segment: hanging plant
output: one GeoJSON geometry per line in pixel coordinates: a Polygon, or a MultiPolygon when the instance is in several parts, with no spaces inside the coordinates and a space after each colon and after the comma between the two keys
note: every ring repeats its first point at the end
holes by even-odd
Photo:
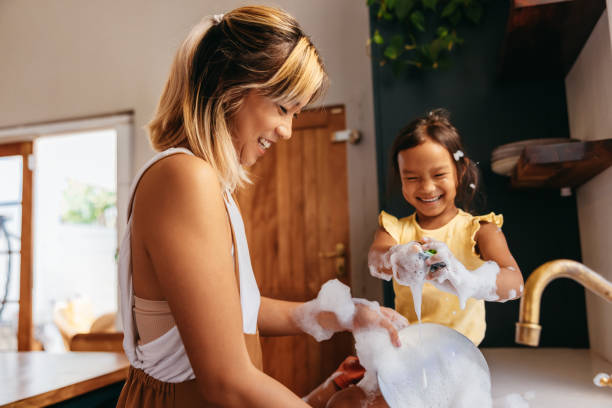
{"type": "Polygon", "coordinates": [[[367,0],[367,5],[372,8],[377,17],[376,27],[369,44],[382,47],[381,65],[390,64],[394,73],[399,74],[407,68],[412,67],[419,69],[436,69],[450,66],[449,56],[456,47],[464,42],[463,38],[458,35],[456,28],[465,22],[476,24],[480,22],[483,14],[485,0],[367,0]],[[384,29],[385,35],[381,34],[379,27],[384,29]]]}

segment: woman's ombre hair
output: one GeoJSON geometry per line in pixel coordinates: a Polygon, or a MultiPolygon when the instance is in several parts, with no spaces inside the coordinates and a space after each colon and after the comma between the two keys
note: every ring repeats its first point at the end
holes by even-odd
{"type": "Polygon", "coordinates": [[[248,92],[254,90],[282,104],[295,104],[306,98],[311,102],[318,98],[325,90],[328,84],[328,78],[318,52],[309,38],[303,32],[295,19],[280,9],[262,6],[249,6],[236,9],[226,14],[206,18],[192,29],[175,56],[170,73],[153,119],[148,126],[150,138],[153,148],[159,151],[178,146],[187,147],[197,156],[205,160],[217,171],[222,186],[231,191],[249,182],[248,175],[241,165],[232,141],[232,127],[233,119],[248,92]]]}

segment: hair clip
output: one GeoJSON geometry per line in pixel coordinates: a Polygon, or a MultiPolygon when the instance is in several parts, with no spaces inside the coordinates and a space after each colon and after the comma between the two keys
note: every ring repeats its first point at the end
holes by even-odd
{"type": "Polygon", "coordinates": [[[471,183],[470,182],[469,187],[474,190],[476,189],[476,185],[473,183],[471,183]]]}
{"type": "Polygon", "coordinates": [[[222,13],[220,14],[216,14],[212,16],[212,21],[213,21],[215,25],[219,24],[222,20],[224,16],[224,14],[222,13]]]}
{"type": "Polygon", "coordinates": [[[457,150],[457,151],[453,153],[453,158],[454,156],[455,161],[460,161],[458,160],[462,157],[464,157],[464,153],[460,150],[457,150]]]}

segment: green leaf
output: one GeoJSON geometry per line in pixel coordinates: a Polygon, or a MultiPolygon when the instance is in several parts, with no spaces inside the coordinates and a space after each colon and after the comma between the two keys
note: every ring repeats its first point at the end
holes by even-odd
{"type": "Polygon", "coordinates": [[[389,10],[393,10],[394,9],[396,4],[398,0],[386,0],[387,9],[389,10]]]}
{"type": "Polygon", "coordinates": [[[370,7],[377,1],[375,0],[366,0],[366,4],[369,8],[370,7]]]}
{"type": "Polygon", "coordinates": [[[441,51],[445,50],[446,48],[446,41],[442,39],[436,39],[430,44],[429,49],[429,56],[430,54],[432,60],[438,60],[441,51]]]}
{"type": "Polygon", "coordinates": [[[439,26],[441,27],[438,27],[436,33],[439,39],[440,38],[444,38],[448,36],[448,28],[443,26],[439,26]]]}
{"type": "Polygon", "coordinates": [[[441,16],[444,17],[448,17],[454,13],[457,8],[457,2],[453,0],[451,0],[444,8],[442,11],[441,16]]]}
{"type": "Polygon", "coordinates": [[[473,4],[465,9],[465,13],[467,18],[474,23],[479,23],[483,13],[483,10],[482,5],[478,4],[473,4]]]}
{"type": "Polygon", "coordinates": [[[385,48],[384,55],[388,58],[392,60],[396,60],[400,56],[404,50],[404,39],[402,35],[396,35],[391,38],[388,46],[385,48]]]}
{"type": "Polygon", "coordinates": [[[399,35],[395,35],[391,38],[390,43],[399,48],[401,48],[402,47],[404,43],[404,39],[402,35],[398,34],[399,35]]]}
{"type": "Polygon", "coordinates": [[[422,12],[418,10],[416,10],[410,15],[410,19],[412,23],[419,31],[424,32],[425,30],[425,18],[422,12]]]}
{"type": "Polygon", "coordinates": [[[384,52],[384,56],[392,60],[396,60],[398,58],[399,54],[399,50],[392,45],[389,45],[385,48],[384,52]]]}
{"type": "Polygon", "coordinates": [[[396,14],[399,19],[402,20],[406,19],[415,4],[415,0],[397,0],[396,9],[396,14]]]}
{"type": "Polygon", "coordinates": [[[383,38],[380,34],[379,30],[377,29],[374,34],[373,37],[373,39],[374,43],[378,44],[382,44],[384,43],[384,39],[383,38]]]}
{"type": "Polygon", "coordinates": [[[424,9],[428,9],[428,8],[435,12],[436,4],[437,4],[437,0],[422,0],[423,5],[424,9]]]}

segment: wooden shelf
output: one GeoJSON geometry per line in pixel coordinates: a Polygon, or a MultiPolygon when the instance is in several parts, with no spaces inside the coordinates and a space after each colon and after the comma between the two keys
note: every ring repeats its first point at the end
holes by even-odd
{"type": "Polygon", "coordinates": [[[606,7],[606,0],[511,0],[511,4],[502,51],[500,66],[500,78],[505,79],[519,79],[564,78],[568,73],[606,7]]]}
{"type": "Polygon", "coordinates": [[[551,188],[578,187],[612,165],[612,139],[603,139],[603,140],[531,146],[526,147],[522,154],[514,171],[511,181],[512,188],[551,188]]]}

